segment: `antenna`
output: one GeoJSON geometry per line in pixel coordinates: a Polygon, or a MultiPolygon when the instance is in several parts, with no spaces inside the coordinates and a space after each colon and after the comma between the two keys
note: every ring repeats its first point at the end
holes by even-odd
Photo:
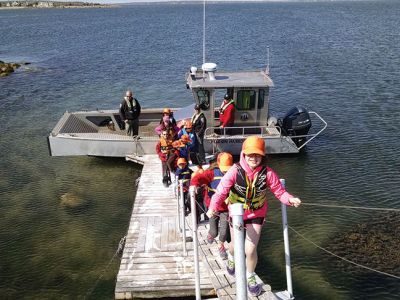
{"type": "Polygon", "coordinates": [[[205,30],[206,32],[206,0],[204,0],[203,3],[203,65],[205,62],[205,43],[206,35],[205,30]]]}
{"type": "Polygon", "coordinates": [[[269,75],[270,69],[270,57],[269,59],[270,52],[270,48],[271,47],[267,46],[267,61],[266,74],[269,75]]]}

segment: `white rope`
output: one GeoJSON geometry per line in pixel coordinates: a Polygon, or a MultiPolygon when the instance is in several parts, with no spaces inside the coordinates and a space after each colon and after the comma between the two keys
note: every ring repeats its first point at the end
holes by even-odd
{"type": "Polygon", "coordinates": [[[84,297],[84,299],[85,299],[91,295],[97,286],[97,285],[102,278],[103,278],[106,273],[106,272],[115,258],[118,254],[118,250],[117,250],[112,257],[107,265],[103,270],[100,275],[95,282],[92,288],[88,290],[88,291],[84,297]]]}
{"type": "Polygon", "coordinates": [[[302,202],[301,205],[316,206],[325,207],[338,208],[357,209],[371,210],[388,211],[400,211],[400,209],[392,208],[377,208],[371,207],[353,206],[349,206],[329,204],[324,204],[312,203],[302,202]]]}

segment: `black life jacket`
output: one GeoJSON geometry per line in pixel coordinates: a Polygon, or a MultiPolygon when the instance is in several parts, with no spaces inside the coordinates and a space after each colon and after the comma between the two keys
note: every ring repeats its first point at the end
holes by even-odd
{"type": "Polygon", "coordinates": [[[254,210],[260,208],[264,205],[266,198],[266,194],[268,189],[267,178],[267,167],[263,166],[262,168],[256,175],[252,181],[248,178],[244,169],[239,164],[235,164],[238,171],[235,184],[231,189],[229,194],[229,198],[230,203],[244,203],[244,209],[249,209],[254,210]]]}

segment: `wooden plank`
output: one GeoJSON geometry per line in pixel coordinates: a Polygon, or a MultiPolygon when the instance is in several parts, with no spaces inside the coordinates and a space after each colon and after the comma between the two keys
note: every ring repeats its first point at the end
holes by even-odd
{"type": "Polygon", "coordinates": [[[146,229],[148,225],[149,217],[141,217],[140,220],[140,226],[138,239],[136,249],[137,252],[144,252],[146,248],[147,233],[145,229],[146,229]]]}

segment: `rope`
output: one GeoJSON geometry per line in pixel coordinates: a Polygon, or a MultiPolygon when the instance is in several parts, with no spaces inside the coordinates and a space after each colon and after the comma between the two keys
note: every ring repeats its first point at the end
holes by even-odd
{"type": "Polygon", "coordinates": [[[104,276],[106,272],[115,258],[117,256],[121,258],[123,250],[124,249],[127,235],[128,231],[125,236],[121,238],[120,243],[119,241],[118,247],[113,256],[110,260],[107,265],[103,270],[101,274],[97,279],[94,284],[92,288],[88,290],[88,291],[84,297],[84,299],[85,299],[91,295],[99,282],[104,276]]]}
{"type": "MultiPolygon", "coordinates": [[[[320,246],[303,235],[292,227],[288,225],[289,230],[290,229],[306,241],[321,250],[335,257],[354,265],[367,270],[391,277],[396,279],[400,279],[400,277],[386,272],[381,271],[362,265],[340,256],[320,246]]],[[[303,202],[302,205],[316,206],[336,208],[357,209],[373,210],[386,211],[400,211],[400,209],[392,208],[386,208],[364,207],[353,206],[333,205],[326,204],[306,203],[303,202]]],[[[201,204],[195,199],[197,205],[203,213],[206,213],[201,204]]],[[[274,224],[279,224],[279,223],[267,220],[266,222],[274,224]]],[[[233,225],[231,221],[228,222],[233,228],[233,225]]],[[[246,230],[245,226],[238,229],[242,229],[246,230]]],[[[203,254],[207,257],[204,252],[201,247],[203,254]]],[[[207,258],[206,258],[208,265],[209,263],[207,258]]],[[[214,274],[215,276],[215,272],[213,270],[214,274]]],[[[190,228],[189,223],[188,226],[190,228]]]]}
{"type": "Polygon", "coordinates": [[[392,208],[381,208],[369,207],[351,206],[338,205],[330,204],[322,204],[302,202],[301,205],[312,206],[328,207],[333,208],[338,208],[357,209],[371,210],[386,211],[400,211],[400,209],[392,208]]]}
{"type": "Polygon", "coordinates": [[[88,290],[88,291],[84,297],[84,299],[85,299],[90,296],[96,287],[99,282],[104,276],[106,272],[110,266],[114,259],[118,254],[118,249],[114,254],[113,256],[105,268],[95,282],[92,288],[88,290]]]}

